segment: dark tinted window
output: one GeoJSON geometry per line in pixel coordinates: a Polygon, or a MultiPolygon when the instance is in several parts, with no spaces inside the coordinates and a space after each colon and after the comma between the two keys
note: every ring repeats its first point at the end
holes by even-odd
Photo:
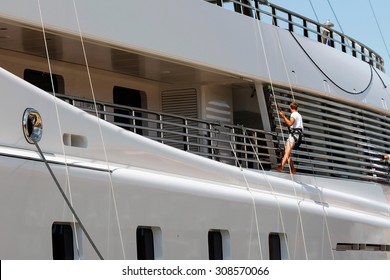
{"type": "Polygon", "coordinates": [[[154,247],[153,232],[150,228],[144,227],[139,227],[138,226],[136,235],[137,243],[137,259],[140,260],[153,260],[154,258],[154,247]]]}
{"type": "Polygon", "coordinates": [[[54,92],[57,93],[64,93],[64,84],[62,76],[54,74],[52,74],[53,84],[52,86],[52,83],[51,78],[49,73],[34,70],[28,69],[27,68],[24,72],[24,80],[47,92],[49,92],[53,93],[53,86],[54,88],[54,92]]]}
{"type": "Polygon", "coordinates": [[[270,233],[269,236],[269,254],[270,260],[281,260],[281,247],[280,238],[279,234],[275,233],[270,233]]]}
{"type": "Polygon", "coordinates": [[[223,258],[222,236],[221,232],[217,231],[209,231],[208,234],[209,255],[209,259],[212,260],[222,260],[223,258]]]}
{"type": "Polygon", "coordinates": [[[67,224],[60,224],[54,223],[52,226],[52,240],[53,260],[73,260],[74,256],[73,231],[71,226],[67,224]]]}

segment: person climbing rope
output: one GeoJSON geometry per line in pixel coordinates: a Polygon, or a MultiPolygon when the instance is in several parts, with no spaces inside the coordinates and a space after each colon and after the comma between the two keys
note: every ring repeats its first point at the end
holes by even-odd
{"type": "Polygon", "coordinates": [[[288,162],[290,167],[290,172],[295,175],[296,171],[293,162],[290,156],[293,149],[298,149],[302,141],[303,133],[303,120],[301,115],[298,111],[298,104],[295,102],[290,102],[290,109],[291,113],[290,118],[286,117],[283,111],[281,111],[278,105],[279,110],[279,114],[283,119],[285,123],[289,128],[289,135],[287,140],[285,144],[285,148],[281,165],[277,169],[278,172],[282,172],[284,168],[286,163],[288,162]]]}

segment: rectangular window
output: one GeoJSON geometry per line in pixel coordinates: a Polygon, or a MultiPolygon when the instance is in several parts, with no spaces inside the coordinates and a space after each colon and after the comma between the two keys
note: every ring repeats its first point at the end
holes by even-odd
{"type": "Polygon", "coordinates": [[[71,225],[67,224],[53,223],[52,228],[52,244],[53,256],[53,260],[74,260],[74,253],[73,230],[71,225]]]}
{"type": "Polygon", "coordinates": [[[272,260],[280,260],[282,259],[281,254],[281,246],[280,237],[278,233],[270,233],[269,236],[269,259],[272,260]]]}
{"type": "Polygon", "coordinates": [[[123,124],[122,128],[135,132],[138,134],[142,135],[143,132],[142,127],[142,120],[139,119],[142,118],[142,113],[138,112],[126,107],[142,108],[145,102],[146,96],[145,92],[129,88],[114,86],[113,91],[113,103],[119,105],[124,105],[114,108],[114,113],[116,114],[114,117],[114,122],[118,123],[123,124]]]}
{"type": "Polygon", "coordinates": [[[24,80],[43,90],[47,92],[53,93],[53,89],[55,93],[59,93],[64,94],[65,89],[64,88],[64,80],[62,76],[55,74],[50,75],[50,73],[28,69],[25,69],[24,74],[24,80]]]}
{"type": "Polygon", "coordinates": [[[222,235],[220,231],[209,231],[208,234],[208,239],[209,255],[209,259],[212,260],[222,260],[223,258],[223,252],[222,235]]]}
{"type": "Polygon", "coordinates": [[[155,259],[154,252],[154,243],[153,232],[151,228],[149,227],[139,227],[138,226],[136,235],[137,247],[137,259],[140,260],[153,260],[155,259]]]}

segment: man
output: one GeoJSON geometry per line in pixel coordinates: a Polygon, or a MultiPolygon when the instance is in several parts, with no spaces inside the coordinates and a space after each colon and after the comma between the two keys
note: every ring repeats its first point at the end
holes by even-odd
{"type": "Polygon", "coordinates": [[[298,105],[296,102],[292,102],[290,105],[291,114],[289,119],[285,116],[284,112],[280,110],[279,114],[283,119],[285,123],[289,128],[289,135],[287,140],[285,144],[285,148],[283,158],[281,164],[277,170],[278,172],[282,172],[286,163],[288,162],[290,166],[290,172],[295,175],[296,171],[292,159],[290,158],[291,152],[293,148],[297,149],[301,143],[303,132],[303,122],[302,117],[298,111],[298,105]]]}

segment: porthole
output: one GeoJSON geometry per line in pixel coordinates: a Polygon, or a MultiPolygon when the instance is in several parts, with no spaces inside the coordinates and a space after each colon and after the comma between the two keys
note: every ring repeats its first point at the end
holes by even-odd
{"type": "Polygon", "coordinates": [[[24,111],[22,123],[24,135],[28,143],[32,144],[37,143],[41,140],[43,129],[42,123],[42,119],[38,111],[32,108],[28,108],[24,111]]]}

